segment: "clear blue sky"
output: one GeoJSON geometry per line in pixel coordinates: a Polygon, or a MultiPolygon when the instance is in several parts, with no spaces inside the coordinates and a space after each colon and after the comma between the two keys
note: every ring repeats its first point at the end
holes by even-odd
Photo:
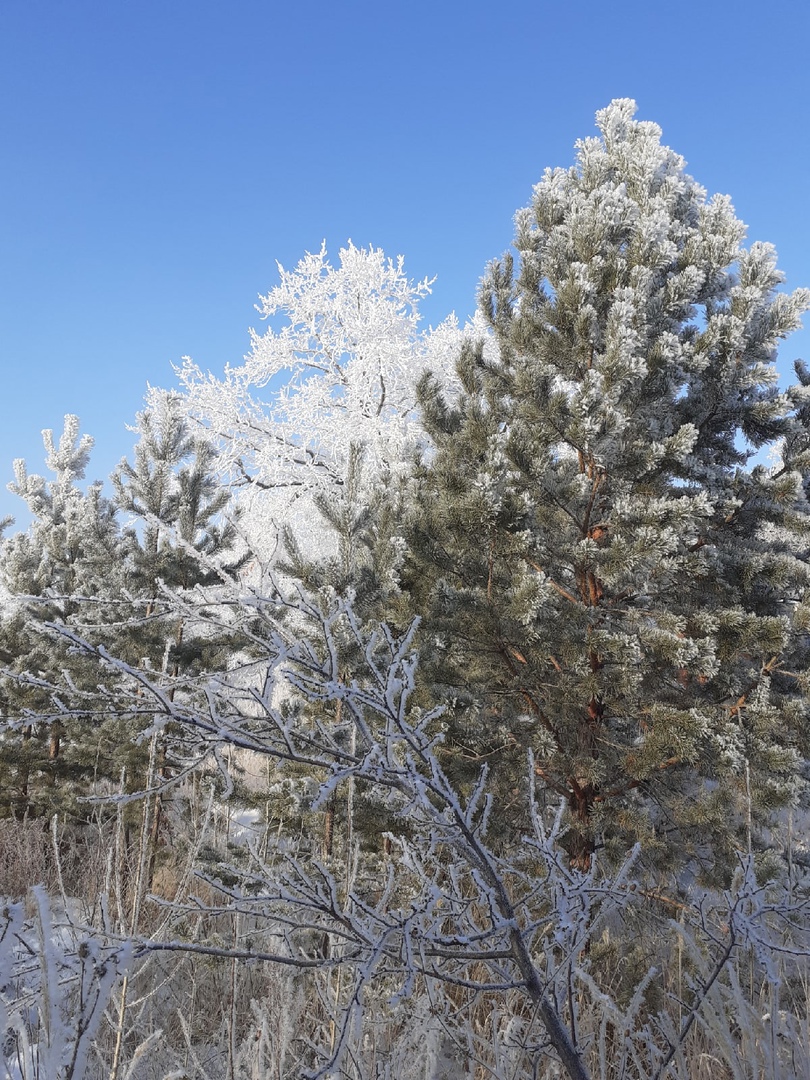
{"type": "MultiPolygon", "coordinates": [[[[14,456],[42,472],[41,430],[74,411],[97,441],[91,478],[106,476],[133,442],[125,426],[139,409],[146,384],[171,385],[173,364],[186,354],[216,372],[245,353],[257,295],[275,284],[275,259],[289,266],[325,240],[333,253],[348,239],[404,256],[412,277],[438,276],[425,316],[434,324],[450,311],[469,315],[485,263],[509,247],[513,216],[547,165],[568,165],[575,139],[593,133],[593,114],[616,96],[637,98],[640,117],[660,123],[667,143],[686,157],[692,174],[711,191],[729,192],[751,238],[775,242],[790,286],[810,285],[810,64],[810,6],[797,0],[645,2],[426,0],[296,0],[5,0],[0,11],[0,386],[0,514],[23,508],[5,489],[14,456]]],[[[786,375],[794,355],[810,356],[810,333],[793,337],[782,354],[786,375]]]]}

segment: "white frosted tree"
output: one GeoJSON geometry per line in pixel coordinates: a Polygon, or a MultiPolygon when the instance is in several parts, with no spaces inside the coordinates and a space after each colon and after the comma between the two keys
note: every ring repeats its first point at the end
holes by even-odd
{"type": "Polygon", "coordinates": [[[379,249],[349,246],[341,250],[337,267],[328,262],[326,249],[305,256],[291,272],[279,266],[280,282],[257,305],[263,319],[281,321],[261,333],[251,330],[251,350],[240,367],[227,367],[222,379],[202,370],[187,357],[179,372],[190,414],[203,424],[219,450],[219,467],[224,480],[243,488],[248,520],[262,524],[252,532],[266,535],[268,520],[298,523],[299,538],[305,541],[312,528],[312,499],[345,485],[353,448],[362,453],[364,482],[370,490],[384,477],[402,473],[414,447],[425,439],[418,417],[415,384],[427,369],[452,396],[455,384],[454,364],[464,333],[452,315],[435,328],[422,329],[418,304],[430,291],[430,281],[413,282],[405,275],[402,257],[392,261],[379,249]]]}

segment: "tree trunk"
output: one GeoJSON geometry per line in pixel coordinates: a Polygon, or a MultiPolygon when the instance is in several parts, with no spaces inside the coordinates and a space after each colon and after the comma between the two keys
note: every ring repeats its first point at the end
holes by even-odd
{"type": "Polygon", "coordinates": [[[333,854],[335,817],[336,807],[336,792],[333,792],[327,804],[325,813],[323,834],[322,841],[322,854],[324,858],[329,857],[333,854]]]}

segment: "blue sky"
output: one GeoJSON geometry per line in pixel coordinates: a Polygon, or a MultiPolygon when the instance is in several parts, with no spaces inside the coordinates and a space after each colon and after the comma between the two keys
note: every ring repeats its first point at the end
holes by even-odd
{"type": "MultiPolygon", "coordinates": [[[[686,157],[692,174],[711,192],[729,193],[752,238],[775,242],[790,286],[810,285],[810,125],[809,6],[794,0],[660,3],[522,0],[298,1],[256,0],[6,0],[0,11],[0,330],[0,516],[23,508],[5,489],[15,456],[42,472],[41,428],[60,428],[63,414],[76,412],[97,443],[89,478],[106,476],[133,442],[126,426],[140,407],[146,384],[172,385],[172,365],[186,354],[216,372],[246,352],[256,297],[276,283],[275,260],[290,266],[324,239],[333,253],[348,239],[403,255],[411,277],[438,276],[424,315],[435,324],[453,309],[463,318],[474,310],[476,286],[487,262],[510,246],[514,209],[527,203],[544,166],[571,164],[575,139],[593,133],[593,114],[615,97],[636,97],[641,117],[661,124],[665,142],[686,157]]],[[[794,356],[810,356],[810,332],[788,341],[780,366],[787,376],[794,356]]]]}

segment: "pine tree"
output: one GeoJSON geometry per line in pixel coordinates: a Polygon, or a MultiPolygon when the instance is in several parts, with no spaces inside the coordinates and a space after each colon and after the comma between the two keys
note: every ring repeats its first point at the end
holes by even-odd
{"type": "Polygon", "coordinates": [[[777,386],[776,348],[810,305],[810,291],[785,294],[770,244],[743,245],[745,230],[726,196],[709,199],[652,123],[634,121],[635,103],[621,99],[596,115],[601,136],[580,142],[575,167],[546,171],[529,208],[517,214],[517,265],[509,254],[490,267],[480,304],[497,340],[496,354],[468,341],[458,365],[463,394],[449,403],[429,374],[419,386],[425,426],[436,447],[418,468],[410,526],[411,560],[408,578],[414,608],[425,613],[423,652],[433,685],[454,702],[447,723],[458,776],[476,775],[485,761],[494,771],[503,821],[527,750],[532,752],[536,777],[571,811],[567,844],[573,864],[586,869],[596,847],[642,837],[651,851],[675,857],[703,856],[707,870],[740,840],[741,807],[751,798],[754,815],[794,797],[799,763],[809,749],[805,695],[809,511],[803,484],[808,473],[807,418],[796,406],[802,392],[782,393],[777,386]],[[759,463],[764,449],[782,445],[783,461],[772,468],[759,463]]]}
{"type": "MultiPolygon", "coordinates": [[[[376,486],[364,476],[366,464],[362,447],[351,445],[343,483],[316,495],[313,501],[319,518],[317,526],[324,539],[318,545],[319,551],[334,551],[332,556],[309,557],[299,543],[294,530],[287,525],[281,530],[285,556],[276,562],[273,569],[285,589],[305,594],[319,615],[330,610],[338,599],[351,605],[355,629],[370,634],[386,619],[405,609],[398,582],[403,553],[398,535],[401,530],[401,511],[397,498],[398,488],[390,476],[376,474],[376,486]]],[[[366,791],[350,782],[337,786],[323,810],[322,849],[325,856],[339,855],[348,859],[351,838],[376,855],[386,843],[382,840],[389,818],[379,801],[370,799],[366,791]]],[[[326,706],[299,696],[290,698],[284,705],[302,726],[311,726],[314,721],[341,726],[341,704],[330,703],[326,706]]],[[[364,665],[365,657],[354,633],[345,626],[335,632],[334,645],[338,648],[339,667],[347,679],[364,665]]],[[[324,777],[301,769],[297,785],[313,788],[313,781],[322,782],[324,777]]],[[[296,631],[305,634],[319,624],[298,614],[296,631]]],[[[310,822],[309,833],[318,828],[310,822]]],[[[307,799],[299,803],[306,808],[307,799]]]]}
{"type": "MultiPolygon", "coordinates": [[[[227,519],[224,513],[230,497],[214,473],[215,452],[207,439],[194,432],[177,393],[150,389],[146,408],[138,414],[134,430],[139,436],[131,463],[123,459],[112,478],[117,509],[129,516],[130,524],[124,529],[122,539],[127,594],[133,602],[133,614],[115,647],[116,654],[135,666],[154,671],[166,681],[168,698],[174,699],[176,683],[221,669],[228,664],[231,641],[227,634],[214,634],[200,626],[206,611],[190,621],[183,598],[199,587],[216,587],[221,572],[232,573],[245,563],[248,553],[237,554],[236,513],[227,519]]],[[[170,724],[154,741],[149,766],[128,777],[127,786],[135,791],[165,784],[185,756],[182,737],[170,724]]],[[[163,796],[157,795],[151,813],[150,879],[165,820],[163,796]]],[[[130,742],[138,732],[129,731],[130,742]]]]}
{"type": "Polygon", "coordinates": [[[172,590],[186,590],[215,581],[217,575],[205,561],[231,550],[236,543],[235,521],[225,521],[223,514],[230,496],[214,474],[215,453],[210,443],[200,435],[195,437],[176,393],[152,390],[147,397],[147,408],[138,414],[135,431],[140,436],[134,451],[134,463],[123,460],[112,477],[117,508],[129,516],[130,524],[124,532],[128,592],[142,600],[148,625],[143,627],[138,642],[154,638],[153,651],[158,659],[175,667],[192,661],[193,647],[184,642],[184,627],[177,625],[167,633],[163,617],[171,618],[172,590]],[[171,655],[161,659],[168,649],[171,655]]]}
{"type": "Polygon", "coordinates": [[[29,528],[3,542],[2,573],[8,596],[0,629],[0,647],[8,675],[1,684],[6,727],[0,749],[4,783],[1,812],[50,817],[57,809],[82,819],[90,811],[75,798],[118,791],[123,770],[127,792],[144,789],[150,750],[141,737],[146,722],[137,709],[114,711],[94,694],[99,674],[63,634],[49,632],[47,624],[56,624],[91,642],[102,641],[128,664],[173,676],[214,669],[227,662],[227,643],[187,625],[175,602],[176,596],[217,579],[206,559],[226,555],[236,542],[234,525],[220,521],[229,496],[212,474],[213,451],[205,439],[193,437],[176,395],[152,392],[135,430],[140,434],[132,465],[122,461],[114,477],[114,499],[104,497],[100,482],[80,490],[93,440],[79,434],[79,419],[68,415],[58,447],[49,431],[43,433],[52,480],[29,474],[23,461],[15,462],[16,482],[10,488],[25,499],[35,520],[29,528]],[[66,709],[65,673],[70,681],[70,707],[66,709]]]}
{"type": "Polygon", "coordinates": [[[65,670],[81,686],[87,665],[72,654],[64,641],[46,632],[47,622],[75,625],[114,623],[120,616],[121,559],[120,538],[114,507],[95,482],[84,493],[77,482],[83,479],[94,440],[88,435],[79,436],[79,418],[67,415],[58,446],[50,430],[43,431],[47,465],[54,478],[28,473],[24,460],[15,461],[16,480],[9,488],[25,500],[34,519],[30,528],[3,541],[1,575],[8,594],[0,624],[0,649],[7,675],[2,681],[2,712],[8,724],[0,744],[2,779],[1,814],[49,816],[57,809],[75,809],[75,795],[89,793],[104,761],[99,735],[101,718],[92,714],[61,713],[51,688],[65,670]]]}

